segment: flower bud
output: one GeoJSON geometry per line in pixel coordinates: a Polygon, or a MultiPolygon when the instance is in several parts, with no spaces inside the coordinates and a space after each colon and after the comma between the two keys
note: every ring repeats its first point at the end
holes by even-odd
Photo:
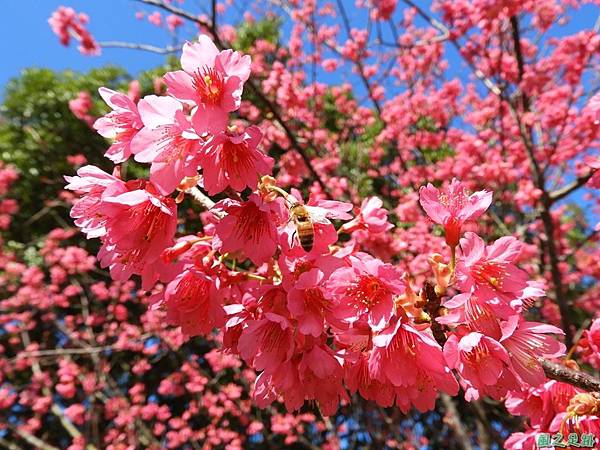
{"type": "Polygon", "coordinates": [[[437,295],[443,295],[446,291],[451,279],[452,275],[452,271],[450,268],[450,266],[444,263],[442,255],[438,254],[432,254],[428,260],[428,264],[429,263],[435,275],[436,281],[435,291],[437,295]]]}

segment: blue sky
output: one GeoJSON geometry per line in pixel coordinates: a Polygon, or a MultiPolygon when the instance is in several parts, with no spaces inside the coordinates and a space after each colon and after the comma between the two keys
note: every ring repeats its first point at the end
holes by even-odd
{"type": "Polygon", "coordinates": [[[165,58],[160,55],[144,52],[121,49],[106,49],[100,57],[83,56],[77,51],[75,46],[63,47],[50,29],[47,21],[51,14],[59,5],[64,4],[72,7],[77,11],[87,12],[91,19],[89,28],[98,40],[119,40],[145,43],[164,46],[171,42],[171,37],[166,30],[158,29],[144,20],[137,20],[134,13],[143,8],[139,3],[129,0],[10,0],[3,3],[3,13],[0,17],[0,27],[3,31],[0,46],[3,62],[0,68],[0,86],[4,86],[9,79],[18,75],[22,69],[33,66],[46,67],[54,69],[74,69],[83,71],[110,63],[123,65],[132,73],[158,65],[165,58]]]}
{"type": "MultiPolygon", "coordinates": [[[[81,55],[74,46],[68,47],[61,46],[47,24],[47,20],[51,14],[59,5],[64,4],[72,7],[77,11],[87,12],[91,19],[89,27],[98,41],[117,40],[146,43],[161,46],[169,45],[173,37],[164,29],[158,29],[144,20],[135,19],[136,11],[153,11],[153,9],[132,0],[10,0],[3,2],[3,13],[0,17],[0,27],[3,31],[0,41],[0,50],[3,56],[3,63],[0,69],[0,86],[4,86],[9,79],[18,75],[22,69],[33,66],[47,67],[58,70],[63,69],[86,70],[109,63],[123,65],[131,74],[156,66],[165,58],[161,55],[124,49],[105,49],[100,57],[90,57],[81,55]]],[[[562,29],[562,33],[571,33],[575,30],[593,26],[600,9],[589,4],[573,17],[571,23],[562,29]]],[[[355,0],[345,0],[348,6],[347,10],[352,23],[361,26],[357,17],[364,17],[364,11],[358,11],[353,6],[355,0]]],[[[188,9],[197,12],[205,11],[209,4],[209,0],[187,0],[188,9]]],[[[453,72],[457,74],[465,69],[464,65],[451,51],[448,56],[453,72]]],[[[190,23],[182,32],[182,36],[192,36],[196,30],[190,23]]],[[[239,10],[246,7],[248,0],[233,0],[239,10]]],[[[430,4],[428,0],[423,4],[430,4]]]]}

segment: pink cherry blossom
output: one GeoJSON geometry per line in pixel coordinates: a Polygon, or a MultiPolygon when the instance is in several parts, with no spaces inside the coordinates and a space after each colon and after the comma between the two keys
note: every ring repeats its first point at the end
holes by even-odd
{"type": "Polygon", "coordinates": [[[310,335],[317,337],[322,334],[324,327],[324,322],[335,325],[340,328],[343,327],[342,322],[335,316],[333,302],[325,296],[322,289],[314,287],[306,289],[292,289],[288,294],[288,307],[292,315],[298,322],[298,331],[303,334],[310,335]]]}
{"type": "Polygon", "coordinates": [[[183,105],[175,99],[168,97],[159,97],[152,95],[144,98],[138,104],[138,109],[144,126],[133,138],[131,142],[131,151],[135,156],[135,160],[141,162],[152,163],[150,170],[150,179],[164,196],[172,193],[184,177],[196,176],[198,164],[197,160],[200,144],[198,137],[191,131],[191,127],[183,111],[183,105]]]}
{"type": "Polygon", "coordinates": [[[85,122],[90,126],[94,123],[94,119],[89,113],[93,105],[92,99],[89,93],[85,91],[81,91],[75,99],[70,100],[68,104],[71,111],[77,118],[85,122]]]}
{"type": "Polygon", "coordinates": [[[71,37],[73,37],[80,42],[79,51],[85,55],[100,55],[100,48],[86,27],[89,17],[84,13],[77,14],[71,7],[60,6],[56,11],[54,11],[48,21],[54,33],[59,36],[61,44],[65,46],[69,45],[71,37]]]}
{"type": "Polygon", "coordinates": [[[180,17],[174,14],[171,14],[166,17],[166,21],[168,29],[172,32],[175,32],[177,28],[178,28],[184,24],[184,20],[180,17]]]}
{"type": "Polygon", "coordinates": [[[327,284],[327,295],[334,303],[333,315],[350,323],[365,317],[370,325],[374,330],[380,330],[384,328],[392,317],[395,308],[393,296],[402,294],[404,290],[403,274],[393,266],[382,262],[365,254],[360,254],[350,257],[351,266],[338,269],[332,273],[327,284]]]}
{"type": "Polygon", "coordinates": [[[594,124],[598,125],[599,123],[600,125],[600,93],[599,93],[595,95],[589,100],[587,107],[592,114],[594,118],[594,124]]]}
{"type": "Polygon", "coordinates": [[[533,387],[538,386],[546,381],[545,373],[538,358],[553,358],[563,355],[566,347],[551,334],[561,335],[565,333],[560,329],[551,325],[525,321],[518,316],[514,316],[502,325],[502,338],[500,342],[508,351],[511,359],[511,363],[514,373],[525,383],[533,387]]]}
{"type": "Polygon", "coordinates": [[[578,349],[585,361],[592,365],[594,367],[598,369],[600,368],[600,319],[595,319],[590,326],[588,330],[585,330],[582,337],[578,343],[578,349]]]}
{"type": "Polygon", "coordinates": [[[462,228],[465,222],[473,220],[479,217],[490,205],[492,201],[492,193],[484,190],[469,194],[463,184],[454,178],[447,190],[441,191],[429,183],[426,187],[422,187],[419,191],[419,200],[421,205],[427,214],[434,222],[444,226],[446,240],[447,244],[453,247],[457,246],[460,238],[462,228]]]}
{"type": "Polygon", "coordinates": [[[257,378],[254,396],[256,402],[264,407],[272,403],[278,394],[282,395],[287,409],[291,411],[299,409],[306,400],[312,400],[317,402],[323,414],[328,415],[333,414],[341,400],[347,400],[348,396],[342,385],[343,373],[342,367],[328,347],[312,343],[300,354],[296,355],[281,365],[279,371],[265,371],[257,378]]]}
{"type": "Polygon", "coordinates": [[[203,169],[204,186],[210,195],[214,195],[229,187],[239,192],[248,187],[252,189],[256,188],[260,176],[270,174],[273,166],[273,159],[265,155],[257,148],[262,136],[259,128],[255,126],[250,126],[243,133],[223,132],[216,135],[204,145],[199,159],[200,165],[203,169]]]}
{"type": "Polygon", "coordinates": [[[348,389],[352,393],[358,393],[367,400],[374,400],[379,406],[386,407],[390,407],[394,405],[396,394],[394,386],[390,384],[380,382],[372,377],[369,367],[369,354],[365,352],[357,354],[352,357],[349,356],[345,358],[345,383],[348,389]]]}
{"type": "Polygon", "coordinates": [[[510,362],[508,352],[499,342],[478,332],[472,332],[460,337],[454,334],[450,336],[444,346],[444,357],[450,368],[456,369],[461,376],[470,387],[466,389],[466,400],[473,398],[478,399],[482,393],[496,399],[503,398],[510,389],[518,389],[519,385],[510,371],[510,362]]]}
{"type": "Polygon", "coordinates": [[[474,295],[489,303],[496,313],[505,318],[519,311],[522,298],[534,294],[538,296],[543,294],[528,288],[528,275],[514,264],[521,252],[523,244],[514,237],[504,237],[497,240],[490,246],[486,246],[483,240],[474,233],[468,231],[460,241],[463,257],[457,260],[456,275],[458,284],[463,291],[472,291],[474,295]]]}
{"type": "Polygon", "coordinates": [[[239,339],[238,348],[241,356],[245,360],[257,370],[264,370],[269,373],[274,373],[279,369],[281,364],[290,360],[294,349],[292,324],[284,317],[273,313],[266,313],[263,319],[248,322],[247,327],[243,330],[239,339]]]}
{"type": "Polygon", "coordinates": [[[389,383],[399,389],[396,395],[398,406],[407,411],[411,403],[420,411],[425,411],[433,408],[436,396],[439,391],[454,395],[458,392],[458,383],[445,363],[441,348],[430,335],[420,332],[398,319],[394,319],[385,330],[372,338],[374,347],[369,360],[369,369],[372,377],[384,383],[389,383]]]}
{"type": "Polygon", "coordinates": [[[222,211],[227,214],[215,225],[215,246],[222,252],[239,252],[259,266],[273,256],[277,247],[277,231],[276,224],[278,220],[279,208],[275,203],[264,202],[260,196],[252,194],[247,202],[241,202],[227,199],[217,203],[215,207],[215,211],[222,211]]]}
{"type": "Polygon", "coordinates": [[[85,233],[88,238],[103,237],[106,233],[105,225],[108,218],[102,209],[102,197],[105,195],[110,196],[127,191],[125,183],[118,177],[106,173],[94,166],[88,165],[78,169],[76,177],[64,176],[68,183],[66,188],[84,194],[80,199],[75,202],[71,211],[71,217],[75,219],[75,224],[85,233]]]}
{"type": "Polygon", "coordinates": [[[178,99],[195,103],[198,107],[193,117],[194,128],[198,134],[209,133],[218,133],[226,128],[229,112],[239,109],[243,87],[250,74],[250,55],[243,56],[234,50],[225,50],[220,52],[208,36],[202,34],[196,43],[187,42],[184,46],[181,60],[182,70],[168,73],[164,77],[169,93],[178,99]]]}
{"type": "Polygon", "coordinates": [[[215,328],[223,326],[225,322],[225,313],[221,301],[222,293],[219,293],[219,278],[212,277],[196,268],[192,267],[185,270],[166,286],[164,297],[164,306],[167,312],[167,318],[170,322],[180,326],[183,333],[191,336],[208,334],[215,328]]]}
{"type": "Polygon", "coordinates": [[[143,126],[142,120],[139,113],[136,105],[127,95],[102,87],[99,92],[104,101],[112,108],[111,112],[96,120],[94,127],[100,135],[106,138],[113,139],[113,143],[109,148],[105,155],[115,163],[125,162],[131,156],[131,142],[135,135],[143,126]]]}
{"type": "Polygon", "coordinates": [[[370,234],[376,234],[383,233],[393,228],[392,224],[388,222],[388,214],[386,210],[382,208],[383,204],[382,200],[376,197],[371,197],[364,200],[363,201],[360,208],[360,213],[352,220],[343,225],[342,230],[347,232],[351,232],[354,230],[365,230],[370,234]]]}
{"type": "Polygon", "coordinates": [[[145,184],[131,180],[127,185],[128,191],[102,198],[101,212],[107,217],[105,225],[106,233],[102,247],[97,255],[102,267],[109,267],[112,278],[124,282],[133,274],[141,275],[144,289],[148,289],[159,279],[167,279],[176,267],[169,268],[160,259],[161,252],[172,244],[177,221],[176,208],[174,199],[162,197],[150,183],[145,184]]]}
{"type": "Polygon", "coordinates": [[[155,26],[160,27],[162,26],[162,17],[160,13],[161,12],[156,11],[147,16],[148,21],[155,26]]]}

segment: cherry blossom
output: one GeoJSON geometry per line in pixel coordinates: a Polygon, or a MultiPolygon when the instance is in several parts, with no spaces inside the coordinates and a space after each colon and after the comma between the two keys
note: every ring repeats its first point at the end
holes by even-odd
{"type": "Polygon", "coordinates": [[[489,207],[492,201],[492,193],[484,190],[469,194],[464,185],[454,178],[447,190],[441,191],[430,184],[421,188],[419,192],[421,205],[431,219],[440,225],[444,226],[446,241],[449,245],[453,247],[457,246],[460,238],[462,228],[465,222],[476,219],[489,207]]]}
{"type": "Polygon", "coordinates": [[[404,292],[402,278],[402,273],[393,267],[367,255],[359,254],[350,257],[351,266],[338,269],[332,273],[327,284],[327,296],[332,299],[334,305],[333,314],[340,319],[350,322],[366,318],[370,326],[376,331],[383,329],[388,323],[394,312],[394,295],[399,295],[404,292]]]}
{"type": "Polygon", "coordinates": [[[131,156],[131,141],[136,134],[143,126],[142,120],[135,104],[128,96],[114,91],[107,88],[100,88],[99,93],[107,104],[112,108],[113,111],[96,120],[94,127],[102,137],[113,139],[114,143],[110,146],[105,155],[115,163],[120,163],[125,161],[131,156]]]}
{"type": "Polygon", "coordinates": [[[261,152],[258,147],[262,134],[258,127],[250,126],[243,133],[225,132],[216,135],[204,145],[198,161],[203,169],[203,178],[204,186],[210,195],[217,194],[229,186],[236,191],[241,191],[247,187],[252,189],[256,188],[259,178],[263,175],[270,174],[273,166],[273,160],[261,152]]]}
{"type": "Polygon", "coordinates": [[[183,70],[168,73],[164,77],[169,93],[179,99],[193,102],[199,107],[193,117],[194,127],[197,133],[202,134],[206,132],[215,133],[224,130],[227,124],[228,113],[239,109],[243,87],[250,74],[250,57],[231,50],[225,50],[220,52],[208,36],[202,34],[196,43],[187,42],[184,46],[181,62],[183,70]]]}
{"type": "Polygon", "coordinates": [[[182,112],[183,106],[175,99],[168,97],[147,96],[139,102],[138,107],[139,113],[144,126],[133,138],[130,145],[136,161],[152,163],[150,179],[163,195],[169,195],[185,177],[196,175],[198,164],[198,156],[200,144],[198,137],[193,132],[187,118],[182,112]]]}

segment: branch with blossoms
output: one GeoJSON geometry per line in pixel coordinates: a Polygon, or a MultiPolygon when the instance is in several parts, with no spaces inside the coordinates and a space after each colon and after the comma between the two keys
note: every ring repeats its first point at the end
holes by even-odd
{"type": "MultiPolygon", "coordinates": [[[[343,3],[265,1],[269,11],[284,11],[291,26],[287,45],[260,39],[243,49],[253,55],[251,78],[246,57],[228,47],[242,48],[223,12],[228,6],[212,2],[206,15],[198,15],[161,0],[139,1],[191,22],[208,35],[184,46],[181,69],[163,77],[167,96],[147,96],[138,103],[115,92],[100,91],[113,111],[95,124],[99,132],[114,141],[106,155],[118,165],[130,159],[151,165],[149,180],[131,180],[115,171],[110,175],[86,166],[69,186],[85,194],[72,213],[86,234],[102,239],[101,262],[119,281],[140,274],[145,288],[155,288],[156,305],[185,336],[208,335],[216,329],[224,335],[223,350],[239,356],[259,374],[252,396],[261,408],[280,398],[294,412],[308,400],[330,414],[352,394],[363,403],[429,410],[440,397],[454,436],[463,441],[471,430],[484,446],[487,418],[479,412],[476,432],[465,419],[463,400],[447,403],[451,396],[464,396],[473,412],[483,397],[503,401],[511,414],[528,417],[525,433],[514,433],[506,443],[509,448],[532,448],[537,432],[597,427],[597,400],[598,380],[584,373],[572,358],[596,368],[597,324],[586,330],[581,314],[595,314],[597,269],[594,246],[598,234],[564,200],[575,193],[600,186],[596,157],[600,101],[586,85],[586,72],[593,72],[600,42],[592,29],[558,39],[543,39],[550,26],[567,21],[567,2],[462,2],[435,0],[430,10],[411,1],[359,1],[351,12],[343,3]],[[187,197],[211,213],[201,215],[201,233],[188,235],[176,218],[187,197]],[[473,83],[448,77],[448,46],[474,75],[473,83]],[[291,189],[304,181],[315,181],[307,194],[291,189]],[[343,84],[327,83],[324,72],[336,72],[343,84]],[[536,418],[539,400],[548,412],[536,418]],[[355,18],[362,9],[369,15],[364,21],[355,18]]],[[[66,14],[54,26],[62,40],[65,27],[78,40],[86,23],[66,14]]],[[[370,422],[366,427],[382,443],[386,435],[370,422]]],[[[244,27],[255,18],[247,12],[244,27]]]]}
{"type": "Polygon", "coordinates": [[[592,380],[547,361],[564,356],[565,346],[555,338],[564,332],[555,326],[525,320],[524,313],[533,300],[545,296],[544,288],[516,265],[524,244],[512,236],[501,237],[490,245],[474,232],[464,232],[465,224],[475,222],[493,202],[491,191],[468,193],[464,185],[455,179],[445,191],[429,185],[420,189],[420,204],[431,220],[443,228],[450,259],[438,254],[430,256],[431,280],[416,290],[409,274],[356,248],[354,239],[361,234],[385,234],[391,227],[379,198],[366,200],[353,219],[352,204],[310,196],[306,201],[298,190],[285,191],[271,176],[274,161],[260,151],[261,131],[255,126],[229,125],[229,115],[240,106],[242,91],[250,75],[250,58],[232,50],[220,50],[204,34],[197,42],[184,44],[181,70],[164,74],[168,96],[147,95],[136,104],[125,95],[102,87],[99,93],[113,110],[93,124],[99,133],[114,140],[106,154],[117,166],[112,175],[92,166],[81,167],[75,177],[67,177],[68,188],[83,194],[70,213],[87,237],[100,238],[102,245],[97,257],[115,280],[122,281],[139,274],[144,289],[150,289],[159,281],[166,286],[155,302],[167,313],[168,321],[189,336],[210,334],[215,327],[224,330],[223,349],[238,355],[259,373],[254,389],[254,401],[263,408],[280,397],[290,411],[298,410],[307,401],[316,401],[324,415],[331,415],[353,392],[384,407],[395,405],[405,412],[414,406],[421,412],[432,409],[439,394],[457,395],[461,386],[468,402],[485,396],[499,400],[547,382],[546,373],[581,387],[594,387],[592,380]],[[215,220],[200,233],[176,237],[177,207],[187,192],[215,215],[215,220]],[[131,159],[151,165],[149,179],[122,179],[117,165],[131,159]],[[210,196],[228,196],[215,202],[210,196]]]}

